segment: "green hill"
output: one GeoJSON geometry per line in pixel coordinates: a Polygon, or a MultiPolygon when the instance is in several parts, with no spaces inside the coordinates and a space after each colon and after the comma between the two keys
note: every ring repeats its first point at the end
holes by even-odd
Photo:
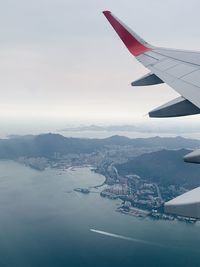
{"type": "Polygon", "coordinates": [[[172,184],[181,186],[181,185],[185,186],[189,188],[193,188],[200,185],[200,165],[191,164],[183,162],[183,156],[191,151],[184,149],[179,150],[163,150],[155,152],[144,154],[133,159],[125,163],[116,166],[120,175],[136,174],[150,182],[155,182],[159,184],[166,185],[170,185],[172,184]]]}

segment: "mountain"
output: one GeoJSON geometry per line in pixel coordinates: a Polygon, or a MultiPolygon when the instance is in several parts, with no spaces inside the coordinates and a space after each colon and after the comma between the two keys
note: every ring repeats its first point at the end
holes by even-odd
{"type": "Polygon", "coordinates": [[[182,157],[191,151],[189,150],[181,149],[179,150],[163,150],[155,152],[149,153],[144,154],[134,158],[126,163],[120,164],[116,166],[120,175],[136,174],[150,182],[155,182],[159,184],[165,185],[169,185],[173,184],[174,185],[185,186],[189,188],[193,188],[200,185],[200,165],[190,164],[184,162],[182,157]]]}
{"type": "Polygon", "coordinates": [[[175,134],[180,133],[178,134],[191,133],[197,133],[199,132],[199,128],[198,124],[194,125],[189,125],[185,124],[181,126],[177,127],[176,124],[171,123],[171,124],[167,123],[167,124],[163,123],[161,129],[158,124],[155,125],[150,123],[148,124],[137,123],[135,124],[130,124],[110,125],[97,125],[93,124],[89,125],[71,126],[66,127],[57,131],[62,132],[103,132],[101,131],[108,132],[127,132],[148,133],[155,133],[157,132],[161,134],[162,133],[171,133],[175,134]]]}
{"type": "Polygon", "coordinates": [[[162,138],[158,137],[148,138],[144,138],[130,139],[126,137],[120,136],[113,136],[108,138],[102,139],[69,138],[63,136],[58,134],[50,134],[43,134],[35,136],[30,135],[26,136],[15,136],[11,138],[7,139],[0,139],[0,159],[15,159],[22,156],[31,157],[43,157],[50,158],[54,156],[55,152],[64,155],[71,154],[90,153],[102,150],[106,148],[108,149],[115,146],[120,147],[124,147],[129,146],[134,149],[143,148],[151,148],[159,150],[164,149],[182,149],[180,148],[194,149],[200,147],[200,140],[186,139],[181,137],[171,138],[162,138]]]}

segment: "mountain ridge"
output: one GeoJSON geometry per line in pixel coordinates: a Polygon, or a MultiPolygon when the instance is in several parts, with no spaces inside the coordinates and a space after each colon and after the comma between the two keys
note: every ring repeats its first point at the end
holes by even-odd
{"type": "Polygon", "coordinates": [[[54,156],[54,153],[60,153],[61,155],[86,153],[90,153],[99,151],[109,147],[124,147],[129,146],[136,149],[141,148],[158,148],[159,150],[164,149],[177,149],[186,148],[192,150],[200,147],[200,140],[191,139],[187,139],[182,137],[169,137],[167,138],[161,137],[141,138],[131,139],[127,137],[117,135],[102,139],[79,138],[69,137],[65,137],[59,134],[48,133],[32,136],[33,135],[21,136],[16,136],[6,139],[0,139],[0,159],[14,159],[21,156],[30,157],[45,157],[50,158],[54,156]]]}
{"type": "Polygon", "coordinates": [[[168,150],[164,149],[159,151],[148,153],[146,153],[132,159],[125,163],[116,165],[119,174],[123,176],[130,174],[136,174],[149,182],[153,182],[164,185],[171,185],[171,184],[179,186],[185,186],[188,188],[194,188],[200,185],[200,166],[196,164],[191,164],[183,162],[183,156],[191,151],[186,149],[172,150],[168,150]]]}

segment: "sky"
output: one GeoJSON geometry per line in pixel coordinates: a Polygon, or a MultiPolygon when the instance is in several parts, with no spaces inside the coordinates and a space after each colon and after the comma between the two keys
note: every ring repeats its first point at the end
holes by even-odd
{"type": "Polygon", "coordinates": [[[142,122],[149,124],[154,123],[165,125],[172,123],[179,125],[185,124],[189,125],[198,124],[200,117],[194,116],[188,118],[170,119],[150,119],[145,115],[152,109],[178,96],[174,90],[165,85],[135,88],[131,87],[130,83],[148,72],[126,49],[119,39],[102,14],[102,10],[110,10],[148,42],[157,46],[195,50],[200,50],[200,41],[199,16],[200,2],[196,0],[185,1],[177,0],[162,1],[158,0],[142,0],[138,1],[130,0],[103,0],[99,1],[85,0],[17,0],[0,0],[0,9],[0,120],[1,128],[0,135],[20,132],[29,133],[37,127],[38,131],[50,130],[68,125],[80,124],[119,124],[128,123],[132,124],[142,122]]]}

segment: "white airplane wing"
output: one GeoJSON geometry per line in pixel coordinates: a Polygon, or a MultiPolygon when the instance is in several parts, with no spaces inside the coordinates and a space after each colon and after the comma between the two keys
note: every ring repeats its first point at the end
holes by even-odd
{"type": "MultiPolygon", "coordinates": [[[[198,114],[200,113],[200,52],[188,51],[172,49],[159,48],[151,45],[146,42],[122,22],[109,11],[104,11],[103,13],[132,55],[135,56],[138,61],[150,71],[148,74],[133,82],[132,83],[133,86],[145,86],[165,83],[181,95],[181,96],[149,112],[149,116],[159,118],[184,116],[198,114]]],[[[199,150],[193,154],[186,155],[184,159],[187,162],[200,163],[200,150],[199,150]]]]}
{"type": "MultiPolygon", "coordinates": [[[[165,83],[181,95],[181,96],[149,112],[149,117],[173,117],[191,115],[200,113],[200,52],[188,51],[181,50],[160,48],[151,45],[146,42],[116,17],[109,11],[104,11],[103,13],[132,55],[151,72],[148,74],[133,82],[132,83],[133,86],[145,86],[165,83]]],[[[165,203],[165,208],[166,212],[178,214],[191,217],[200,218],[200,186],[199,188],[189,192],[169,202],[165,203]]],[[[184,159],[187,162],[200,163],[200,149],[185,156],[184,159]]]]}
{"type": "Polygon", "coordinates": [[[192,190],[169,201],[165,203],[165,212],[179,215],[184,216],[195,218],[200,218],[200,187],[199,187],[192,190]]]}

